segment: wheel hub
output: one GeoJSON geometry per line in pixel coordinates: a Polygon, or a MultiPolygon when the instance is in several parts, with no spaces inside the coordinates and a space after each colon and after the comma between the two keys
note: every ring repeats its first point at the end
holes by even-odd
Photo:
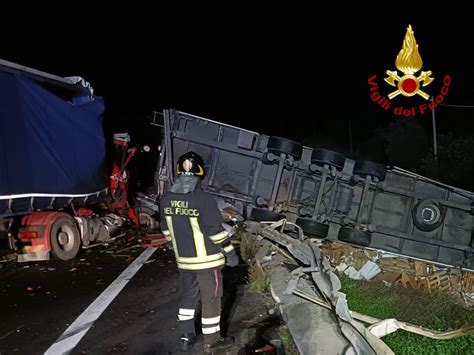
{"type": "Polygon", "coordinates": [[[65,245],[68,243],[69,237],[68,239],[68,234],[65,232],[60,232],[58,236],[58,240],[59,244],[64,246],[65,245]]]}
{"type": "Polygon", "coordinates": [[[422,217],[424,223],[429,224],[433,224],[437,222],[439,218],[438,219],[439,214],[434,208],[430,206],[431,207],[426,207],[422,209],[421,213],[421,217],[422,217]]]}

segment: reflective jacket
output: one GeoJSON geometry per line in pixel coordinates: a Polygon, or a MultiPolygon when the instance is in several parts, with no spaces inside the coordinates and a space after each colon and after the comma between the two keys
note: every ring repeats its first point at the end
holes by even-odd
{"type": "Polygon", "coordinates": [[[202,270],[221,266],[225,264],[225,254],[235,251],[230,242],[228,233],[222,226],[223,218],[213,196],[197,187],[199,179],[195,177],[179,177],[175,183],[178,187],[174,186],[160,199],[161,228],[168,241],[172,242],[178,268],[184,270],[202,270]],[[180,188],[178,184],[182,183],[197,181],[191,188],[180,188]]]}

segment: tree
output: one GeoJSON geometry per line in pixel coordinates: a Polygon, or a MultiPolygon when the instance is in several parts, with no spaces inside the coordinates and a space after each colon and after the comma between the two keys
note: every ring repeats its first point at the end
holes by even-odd
{"type": "Polygon", "coordinates": [[[363,159],[377,161],[389,165],[398,166],[405,169],[421,173],[420,161],[426,153],[428,149],[428,140],[424,128],[412,118],[401,118],[386,127],[380,127],[373,130],[370,137],[360,144],[360,154],[363,159]]]}
{"type": "Polygon", "coordinates": [[[447,184],[468,190],[474,191],[474,137],[464,138],[456,137],[451,134],[447,135],[439,135],[438,140],[438,157],[437,161],[434,159],[432,150],[425,154],[422,166],[424,170],[424,174],[432,178],[447,184]]]}
{"type": "Polygon", "coordinates": [[[412,118],[401,118],[396,122],[389,125],[386,136],[386,153],[387,159],[390,165],[395,165],[407,170],[422,173],[420,163],[428,149],[428,140],[424,128],[412,118]]]}

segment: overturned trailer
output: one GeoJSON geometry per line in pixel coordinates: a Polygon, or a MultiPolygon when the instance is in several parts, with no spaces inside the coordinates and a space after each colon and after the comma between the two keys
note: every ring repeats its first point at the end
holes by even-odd
{"type": "Polygon", "coordinates": [[[400,168],[388,168],[372,161],[356,161],[346,158],[340,153],[324,149],[303,146],[297,142],[282,138],[262,134],[175,110],[165,110],[154,114],[153,124],[162,127],[163,137],[161,158],[157,170],[158,179],[165,184],[173,183],[177,158],[185,152],[191,150],[200,154],[206,163],[206,175],[202,185],[203,189],[232,205],[248,219],[257,220],[276,220],[284,217],[300,226],[306,235],[353,244],[449,266],[459,267],[470,270],[474,269],[474,193],[446,185],[400,168]]]}

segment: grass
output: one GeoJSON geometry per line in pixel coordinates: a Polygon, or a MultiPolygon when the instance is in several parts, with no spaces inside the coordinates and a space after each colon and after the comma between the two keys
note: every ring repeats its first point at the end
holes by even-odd
{"type": "Polygon", "coordinates": [[[255,235],[252,235],[248,233],[242,233],[241,236],[240,250],[240,254],[243,260],[248,263],[255,258],[255,256],[259,249],[259,243],[255,235]]]}
{"type": "MultiPolygon", "coordinates": [[[[346,293],[349,307],[352,310],[382,319],[387,318],[393,318],[435,330],[444,331],[457,329],[464,325],[474,325],[474,312],[467,310],[455,303],[451,296],[445,293],[436,293],[430,294],[417,290],[407,289],[399,287],[389,287],[377,282],[370,282],[356,281],[342,276],[342,292],[346,293]]],[[[474,336],[466,336],[448,340],[436,340],[399,330],[394,333],[383,338],[384,342],[397,354],[474,354],[474,336]]]]}
{"type": "Polygon", "coordinates": [[[269,286],[268,275],[258,266],[255,263],[250,266],[249,273],[249,291],[256,293],[265,293],[269,290],[269,286]]]}
{"type": "Polygon", "coordinates": [[[246,233],[246,229],[245,224],[241,222],[237,222],[235,226],[235,236],[234,236],[236,240],[241,240],[242,236],[246,233]]]}
{"type": "Polygon", "coordinates": [[[389,335],[383,338],[383,340],[396,354],[419,355],[417,354],[428,355],[452,355],[456,354],[471,355],[474,353],[474,336],[466,336],[448,340],[437,340],[402,331],[400,330],[395,333],[389,335]]]}
{"type": "Polygon", "coordinates": [[[298,355],[299,353],[297,348],[289,331],[287,325],[283,325],[279,327],[278,332],[278,336],[282,343],[285,354],[290,355],[298,355]]]}

